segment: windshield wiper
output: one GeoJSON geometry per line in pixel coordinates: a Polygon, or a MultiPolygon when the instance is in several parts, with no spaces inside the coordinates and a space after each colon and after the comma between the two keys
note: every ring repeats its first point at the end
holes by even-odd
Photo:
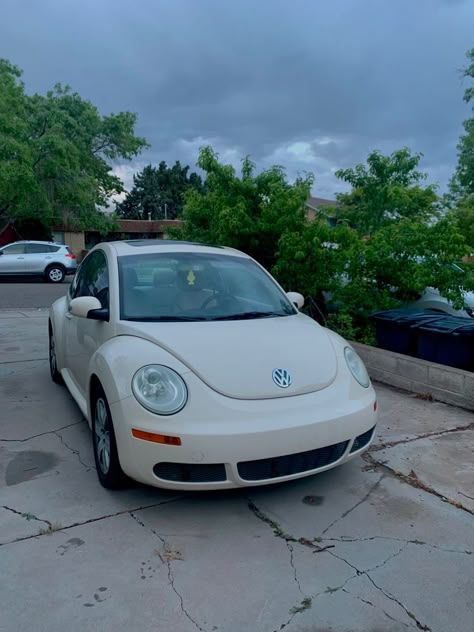
{"type": "Polygon", "coordinates": [[[212,320],[214,321],[229,320],[239,320],[252,319],[274,317],[281,317],[290,315],[290,314],[272,311],[262,312],[264,311],[251,311],[247,312],[238,313],[224,316],[213,317],[212,320]]]}
{"type": "Polygon", "coordinates": [[[207,317],[195,316],[173,316],[168,316],[142,317],[134,317],[124,318],[121,320],[136,322],[182,322],[205,321],[213,320],[207,317]]]}

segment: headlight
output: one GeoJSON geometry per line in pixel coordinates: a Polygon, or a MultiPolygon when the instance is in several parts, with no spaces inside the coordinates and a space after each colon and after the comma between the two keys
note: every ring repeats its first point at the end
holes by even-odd
{"type": "Polygon", "coordinates": [[[171,415],[180,411],[185,405],[187,401],[187,389],[183,380],[176,372],[169,368],[161,365],[147,365],[138,370],[135,374],[132,380],[132,390],[134,395],[141,405],[151,412],[162,415],[171,415]]]}
{"type": "Polygon", "coordinates": [[[350,347],[346,347],[344,351],[345,358],[349,369],[356,380],[362,387],[368,388],[370,384],[370,379],[368,373],[364,364],[362,360],[356,352],[350,347]]]}

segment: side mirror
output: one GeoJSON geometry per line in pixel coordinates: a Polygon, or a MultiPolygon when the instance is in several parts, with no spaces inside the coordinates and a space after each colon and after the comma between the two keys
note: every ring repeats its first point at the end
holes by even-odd
{"type": "Polygon", "coordinates": [[[69,310],[71,314],[78,317],[104,321],[109,321],[109,310],[103,307],[98,299],[94,297],[84,297],[86,296],[73,299],[70,303],[69,310]]]}
{"type": "Polygon", "coordinates": [[[294,292],[287,292],[287,296],[290,301],[296,306],[296,308],[300,310],[304,305],[304,297],[300,293],[294,292]]]}

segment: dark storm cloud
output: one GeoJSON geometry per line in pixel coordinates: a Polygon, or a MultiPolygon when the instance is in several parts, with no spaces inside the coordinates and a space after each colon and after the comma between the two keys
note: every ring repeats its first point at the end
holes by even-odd
{"type": "MultiPolygon", "coordinates": [[[[405,145],[425,154],[424,166],[444,186],[454,168],[456,156],[455,146],[468,110],[462,101],[463,86],[460,73],[465,51],[473,46],[474,2],[457,0],[318,0],[184,0],[73,2],[51,1],[20,1],[3,6],[0,27],[0,53],[24,69],[28,90],[45,91],[57,81],[68,83],[99,106],[102,112],[130,109],[139,113],[139,130],[154,146],[137,162],[181,159],[194,164],[199,146],[211,141],[225,159],[237,164],[241,156],[250,153],[261,167],[277,161],[287,167],[290,177],[302,170],[316,171],[315,193],[328,196],[340,188],[333,175],[334,170],[362,161],[373,147],[388,152],[405,145]]],[[[125,177],[134,167],[120,170],[125,177]]]]}

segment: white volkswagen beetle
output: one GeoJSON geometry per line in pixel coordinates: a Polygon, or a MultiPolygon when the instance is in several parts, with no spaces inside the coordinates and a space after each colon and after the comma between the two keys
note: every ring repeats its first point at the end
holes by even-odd
{"type": "Polygon", "coordinates": [[[127,476],[144,483],[171,489],[212,489],[267,484],[306,476],[339,465],[366,449],[372,439],[376,422],[376,397],[363,362],[347,342],[297,310],[303,306],[303,296],[293,293],[285,294],[275,280],[253,259],[239,251],[167,240],[136,240],[100,244],[91,251],[80,266],[67,295],[51,305],[49,325],[49,355],[52,380],[64,382],[91,426],[98,477],[104,488],[118,488],[127,476]]]}

